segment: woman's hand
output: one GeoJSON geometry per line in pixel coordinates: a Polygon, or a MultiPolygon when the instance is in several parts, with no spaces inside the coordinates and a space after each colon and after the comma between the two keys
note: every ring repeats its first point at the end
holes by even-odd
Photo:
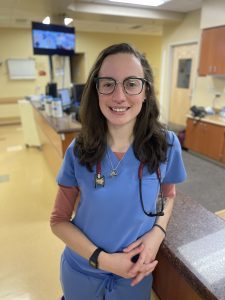
{"type": "Polygon", "coordinates": [[[136,272],[130,273],[130,269],[132,268],[134,264],[131,260],[133,256],[138,255],[143,251],[144,247],[145,246],[141,243],[140,243],[134,247],[128,252],[114,253],[110,254],[105,252],[101,252],[99,255],[99,260],[98,258],[99,264],[99,268],[112,273],[120,276],[124,278],[133,278],[133,277],[138,275],[138,271],[136,272]]]}
{"type": "Polygon", "coordinates": [[[155,258],[162,242],[164,237],[164,234],[157,230],[157,228],[153,227],[152,230],[147,233],[123,250],[125,254],[126,253],[131,253],[137,247],[141,244],[144,246],[142,251],[140,252],[139,257],[136,263],[134,263],[129,271],[129,273],[133,279],[131,285],[133,286],[137,284],[146,276],[153,272],[158,262],[155,258]]]}

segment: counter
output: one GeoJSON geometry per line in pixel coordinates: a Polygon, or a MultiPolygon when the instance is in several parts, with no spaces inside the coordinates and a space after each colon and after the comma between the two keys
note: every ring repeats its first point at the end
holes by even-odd
{"type": "Polygon", "coordinates": [[[81,129],[81,125],[77,120],[72,120],[70,116],[65,114],[61,118],[49,117],[44,111],[39,109],[39,105],[34,102],[31,102],[33,109],[34,117],[38,128],[38,132],[40,137],[41,143],[41,148],[46,159],[55,176],[57,174],[61,164],[64,155],[67,148],[71,142],[79,133],[81,129]]]}
{"type": "MultiPolygon", "coordinates": [[[[219,116],[221,115],[215,114],[217,115],[207,115],[204,117],[200,119],[200,121],[212,124],[215,124],[221,126],[225,126],[225,117],[219,116]]],[[[191,119],[196,120],[196,123],[199,119],[200,118],[195,118],[191,115],[186,116],[191,119]]]]}
{"type": "Polygon", "coordinates": [[[169,224],[166,238],[160,249],[158,255],[159,263],[154,274],[155,278],[153,288],[161,300],[193,300],[197,299],[212,300],[214,299],[225,300],[225,221],[214,214],[208,211],[199,204],[178,192],[175,203],[173,214],[169,224]]]}

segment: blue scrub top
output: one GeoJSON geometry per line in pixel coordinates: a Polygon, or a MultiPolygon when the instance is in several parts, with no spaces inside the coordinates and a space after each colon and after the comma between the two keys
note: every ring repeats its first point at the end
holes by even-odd
{"type": "MultiPolygon", "coordinates": [[[[118,176],[110,177],[111,167],[109,159],[106,154],[101,163],[101,172],[105,179],[105,186],[95,186],[94,178],[96,171],[95,166],[92,172],[88,171],[86,167],[79,164],[79,162],[73,151],[75,141],[73,141],[67,149],[62,165],[57,178],[58,184],[66,186],[77,186],[80,190],[80,201],[75,216],[72,221],[95,245],[102,248],[109,253],[119,252],[151,229],[155,221],[155,217],[149,217],[145,215],[142,209],[139,194],[139,190],[138,169],[141,162],[135,157],[132,145],[127,151],[117,170],[118,176]]],[[[181,147],[178,139],[173,132],[167,131],[168,143],[173,145],[167,149],[167,162],[160,164],[162,183],[173,184],[181,182],[185,180],[186,174],[181,154],[181,147]]],[[[143,171],[142,186],[142,193],[145,210],[155,212],[156,202],[159,190],[159,182],[156,173],[150,174],[145,166],[143,171]]],[[[95,269],[88,265],[88,261],[67,247],[64,252],[65,257],[74,268],[84,272],[99,273],[107,273],[101,270],[95,269]]],[[[119,160],[109,147],[107,150],[114,167],[118,164],[119,160]]]]}

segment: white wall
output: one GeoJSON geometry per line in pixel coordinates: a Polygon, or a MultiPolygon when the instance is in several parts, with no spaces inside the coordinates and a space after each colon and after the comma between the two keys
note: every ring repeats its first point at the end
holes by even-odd
{"type": "Polygon", "coordinates": [[[200,28],[200,21],[201,13],[199,9],[186,15],[186,16],[179,26],[175,25],[167,26],[164,28],[163,39],[163,57],[162,62],[163,60],[161,83],[160,96],[161,116],[161,120],[167,124],[168,119],[169,109],[170,96],[171,76],[171,46],[181,44],[185,44],[196,41],[195,42],[199,43],[201,31],[200,28]]]}
{"type": "Polygon", "coordinates": [[[225,25],[225,1],[223,0],[204,0],[202,5],[201,24],[201,28],[207,28],[214,27],[218,26],[225,25]]]}

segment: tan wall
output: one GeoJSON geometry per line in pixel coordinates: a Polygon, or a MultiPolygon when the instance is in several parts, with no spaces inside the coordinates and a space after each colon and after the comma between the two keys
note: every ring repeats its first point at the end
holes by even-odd
{"type": "Polygon", "coordinates": [[[0,61],[2,64],[0,67],[0,98],[9,97],[22,97],[30,94],[34,94],[36,90],[43,93],[45,84],[49,79],[48,75],[44,77],[38,76],[36,80],[10,80],[8,74],[7,59],[12,58],[35,58],[37,71],[42,70],[46,71],[49,75],[48,62],[48,58],[44,56],[33,56],[32,51],[31,38],[31,34],[30,30],[24,29],[4,29],[0,28],[0,38],[1,42],[0,57],[0,61]]]}
{"type": "MultiPolygon", "coordinates": [[[[0,61],[2,64],[0,67],[0,98],[9,97],[20,97],[37,93],[44,93],[46,84],[49,80],[49,64],[47,56],[36,55],[32,55],[31,32],[29,29],[0,29],[1,48],[0,57],[0,61]],[[30,56],[34,58],[36,62],[37,76],[36,80],[10,80],[8,75],[7,64],[6,62],[8,58],[30,58],[30,56]],[[42,70],[48,74],[45,76],[39,76],[38,72],[42,70]]],[[[77,44],[76,51],[85,54],[85,76],[87,77],[89,70],[100,51],[105,47],[111,44],[124,41],[133,43],[138,49],[144,52],[151,63],[157,79],[157,84],[159,81],[159,76],[161,53],[161,38],[159,37],[127,35],[92,33],[77,32],[77,44]]],[[[57,68],[63,65],[59,57],[57,63],[57,68]]],[[[56,78],[60,85],[61,78],[56,78]]]]}
{"type": "Polygon", "coordinates": [[[157,92],[159,89],[160,74],[161,52],[161,37],[148,36],[144,35],[128,35],[116,34],[94,33],[82,32],[77,34],[77,51],[85,53],[86,69],[86,77],[90,69],[97,56],[102,49],[114,43],[127,42],[132,44],[145,54],[151,65],[152,66],[156,82],[156,86],[157,92]]]}
{"type": "Polygon", "coordinates": [[[218,26],[225,25],[225,1],[223,0],[218,0],[214,1],[210,0],[204,0],[202,4],[201,26],[201,28],[207,28],[214,27],[218,26]]]}

